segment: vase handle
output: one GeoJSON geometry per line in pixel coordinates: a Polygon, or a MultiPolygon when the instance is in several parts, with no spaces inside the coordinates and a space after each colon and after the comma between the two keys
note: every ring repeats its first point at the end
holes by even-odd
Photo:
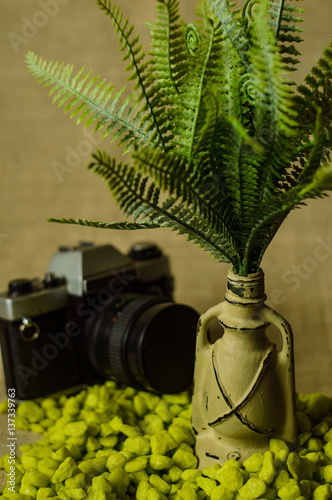
{"type": "Polygon", "coordinates": [[[295,414],[296,416],[296,401],[295,386],[294,363],[293,334],[290,324],[279,314],[271,308],[265,305],[264,310],[264,315],[266,322],[271,324],[277,327],[281,334],[283,343],[281,351],[278,353],[277,362],[277,369],[279,378],[282,382],[282,389],[284,393],[285,409],[285,418],[283,435],[285,440],[294,446],[296,443],[297,432],[295,414]]]}
{"type": "Polygon", "coordinates": [[[196,345],[196,349],[208,348],[211,344],[208,338],[208,326],[211,320],[215,318],[219,318],[223,312],[223,304],[225,303],[221,303],[209,309],[200,316],[197,327],[196,345]]]}
{"type": "Polygon", "coordinates": [[[204,404],[201,402],[205,400],[204,393],[205,389],[206,371],[211,364],[212,357],[211,352],[213,348],[213,344],[210,343],[208,336],[208,327],[211,320],[221,315],[223,310],[223,303],[221,303],[209,309],[200,316],[197,327],[196,340],[196,353],[195,358],[194,381],[193,407],[192,418],[193,428],[200,429],[206,425],[206,416],[204,410],[204,404]]]}

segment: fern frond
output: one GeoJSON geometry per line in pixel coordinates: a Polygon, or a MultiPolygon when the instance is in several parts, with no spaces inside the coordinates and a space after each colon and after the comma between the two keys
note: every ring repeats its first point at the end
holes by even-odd
{"type": "Polygon", "coordinates": [[[90,72],[85,72],[83,68],[73,76],[73,66],[55,62],[48,62],[38,57],[30,51],[27,55],[27,64],[29,69],[44,87],[50,87],[49,95],[53,97],[53,102],[58,102],[58,107],[65,106],[65,112],[71,112],[71,117],[76,116],[78,123],[85,122],[85,126],[94,125],[96,131],[103,129],[103,138],[115,131],[117,136],[113,136],[113,140],[117,137],[119,145],[126,144],[126,151],[130,150],[134,143],[150,143],[153,138],[152,134],[146,130],[146,125],[140,122],[137,112],[137,105],[133,104],[134,95],[130,95],[126,99],[121,98],[124,88],[114,93],[115,86],[107,83],[99,77],[91,77],[90,72]]]}
{"type": "Polygon", "coordinates": [[[64,224],[79,225],[83,226],[106,229],[127,230],[155,229],[160,227],[159,225],[150,223],[142,223],[120,222],[116,221],[114,222],[110,222],[92,221],[84,219],[62,218],[50,218],[46,221],[64,224]]]}
{"type": "Polygon", "coordinates": [[[299,184],[298,188],[299,190],[299,198],[301,198],[301,201],[305,199],[318,197],[324,192],[332,190],[332,164],[328,164],[321,167],[317,170],[310,183],[304,182],[306,183],[299,184]]]}
{"type": "Polygon", "coordinates": [[[215,162],[215,154],[218,146],[217,142],[220,137],[220,127],[221,113],[217,91],[214,87],[208,87],[205,93],[204,100],[204,108],[207,110],[204,122],[197,135],[196,144],[192,156],[194,165],[199,165],[198,171],[203,172],[207,172],[215,162]]]}
{"type": "Polygon", "coordinates": [[[296,181],[300,183],[304,182],[309,184],[313,179],[321,164],[323,154],[324,144],[324,127],[321,110],[317,110],[316,125],[311,144],[310,151],[308,155],[307,160],[304,165],[296,181]]]}
{"type": "Polygon", "coordinates": [[[244,257],[243,261],[245,265],[249,263],[260,262],[266,249],[272,240],[280,226],[291,210],[301,205],[306,200],[324,196],[327,191],[332,191],[332,164],[323,168],[318,169],[315,175],[310,183],[305,182],[296,186],[280,196],[278,196],[266,203],[261,205],[260,210],[260,217],[252,227],[246,242],[244,257]]]}
{"type": "MultiPolygon", "coordinates": [[[[186,47],[185,43],[183,22],[179,13],[179,0],[158,0],[157,7],[157,15],[154,27],[150,25],[150,30],[152,49],[149,63],[151,71],[150,77],[154,84],[167,91],[162,96],[163,100],[166,99],[170,104],[174,95],[179,94],[182,81],[188,71],[188,67],[186,59],[186,47]]],[[[158,93],[155,101],[158,101],[160,94],[158,93]]]]}
{"type": "Polygon", "coordinates": [[[88,166],[106,180],[113,195],[120,207],[127,216],[132,216],[136,224],[144,222],[160,225],[160,227],[169,227],[181,234],[187,234],[190,239],[209,251],[220,260],[231,262],[236,258],[236,252],[231,243],[220,232],[216,233],[215,229],[211,228],[203,218],[196,214],[195,210],[174,198],[170,198],[159,204],[159,188],[147,177],[137,173],[135,169],[127,165],[119,164],[102,151],[98,155],[93,155],[94,161],[88,166]]]}
{"type": "Polygon", "coordinates": [[[283,63],[287,67],[288,71],[295,71],[295,66],[300,62],[297,58],[300,54],[299,50],[296,48],[296,44],[302,43],[303,39],[299,34],[303,31],[298,25],[305,20],[298,16],[305,11],[303,9],[296,7],[291,4],[291,0],[270,0],[269,7],[270,25],[272,28],[277,40],[277,46],[279,47],[283,63]]]}
{"type": "Polygon", "coordinates": [[[232,139],[228,146],[228,153],[230,166],[227,170],[227,176],[228,182],[227,187],[227,191],[230,195],[230,201],[232,209],[237,219],[236,226],[239,233],[238,237],[241,241],[246,235],[246,224],[252,222],[253,213],[257,208],[257,195],[259,192],[259,179],[257,159],[259,151],[245,135],[243,131],[239,131],[240,123],[236,127],[233,122],[233,131],[231,135],[232,139]]]}
{"type": "MultiPolygon", "coordinates": [[[[191,132],[189,145],[189,149],[188,156],[190,162],[193,154],[194,146],[194,142],[197,135],[198,122],[201,109],[201,105],[203,97],[204,86],[205,82],[207,69],[212,49],[214,39],[215,31],[213,24],[211,22],[210,31],[208,37],[206,41],[206,48],[204,56],[202,63],[199,69],[199,73],[196,74],[197,79],[196,100],[197,98],[195,113],[191,132]]],[[[192,69],[197,68],[195,63],[192,69]]]]}
{"type": "Polygon", "coordinates": [[[184,33],[184,27],[179,12],[179,4],[178,0],[158,0],[157,5],[157,16],[154,26],[150,26],[152,48],[146,71],[146,79],[147,95],[150,102],[153,107],[156,119],[163,134],[166,151],[174,149],[173,137],[176,132],[176,123],[181,112],[181,99],[179,95],[183,84],[184,79],[188,72],[188,66],[186,58],[186,47],[184,33]]]}
{"type": "Polygon", "coordinates": [[[143,110],[142,122],[146,122],[150,123],[151,142],[157,142],[165,151],[165,143],[164,136],[165,130],[162,130],[149,96],[147,88],[148,84],[144,75],[147,65],[146,57],[141,45],[139,45],[139,35],[133,36],[134,26],[129,24],[128,20],[122,21],[123,15],[119,8],[109,0],[96,0],[99,6],[111,20],[116,31],[118,33],[121,45],[121,50],[125,53],[123,60],[130,60],[126,70],[130,72],[129,80],[135,80],[134,90],[138,90],[136,97],[136,103],[143,104],[143,110]]]}
{"type": "Polygon", "coordinates": [[[172,140],[173,146],[184,156],[190,159],[193,153],[193,146],[200,120],[202,110],[201,106],[204,92],[205,75],[213,41],[214,30],[210,20],[209,29],[205,32],[201,33],[197,27],[193,24],[187,25],[185,32],[187,46],[188,72],[183,82],[180,95],[174,100],[175,105],[173,117],[173,125],[174,137],[172,140]]]}
{"type": "Polygon", "coordinates": [[[175,154],[166,156],[161,152],[155,151],[151,154],[149,150],[141,148],[134,155],[137,170],[148,175],[156,184],[158,188],[166,192],[172,197],[180,201],[183,205],[191,210],[199,216],[205,224],[218,233],[234,247],[234,242],[230,233],[229,203],[227,198],[220,197],[220,190],[215,178],[208,172],[204,175],[203,170],[193,169],[183,157],[175,154]],[[223,214],[222,218],[219,214],[223,214]]]}
{"type": "Polygon", "coordinates": [[[154,24],[150,26],[152,48],[146,56],[133,27],[111,0],[97,0],[98,5],[111,21],[117,33],[133,92],[125,95],[125,87],[116,91],[114,86],[82,69],[74,75],[73,66],[43,61],[30,52],[27,58],[29,69],[49,91],[54,101],[79,122],[103,131],[103,138],[109,135],[128,150],[134,148],[131,165],[119,163],[103,152],[95,153],[89,168],[106,180],[113,196],[123,212],[133,222],[105,222],[82,219],[51,219],[49,221],[110,229],[129,230],[167,227],[193,241],[221,262],[230,262],[237,273],[256,272],[264,253],[283,221],[294,207],[298,207],[308,199],[324,196],[332,189],[331,151],[332,147],[332,43],[325,51],[304,81],[296,90],[289,76],[298,63],[298,44],[302,41],[300,23],[302,10],[291,0],[244,0],[244,8],[238,9],[236,0],[199,0],[198,23],[185,26],[180,15],[179,0],[156,0],[157,12],[154,24]]]}
{"type": "Polygon", "coordinates": [[[307,126],[315,123],[315,112],[319,107],[322,111],[322,116],[328,126],[332,120],[332,111],[331,107],[332,93],[332,42],[324,51],[322,56],[314,66],[304,80],[304,84],[298,85],[297,89],[297,93],[294,97],[294,101],[297,107],[298,120],[301,125],[307,126]]]}
{"type": "Polygon", "coordinates": [[[266,201],[278,188],[279,182],[292,159],[293,149],[293,139],[297,134],[297,123],[291,97],[292,97],[289,82],[285,76],[285,69],[280,56],[266,18],[267,6],[267,1],[262,0],[257,8],[256,16],[252,31],[252,38],[249,48],[249,53],[252,64],[250,76],[254,88],[253,103],[255,137],[263,146],[264,152],[259,158],[259,195],[256,202],[266,201]]]}
{"type": "Polygon", "coordinates": [[[216,16],[219,21],[220,21],[225,34],[230,41],[238,56],[241,63],[246,70],[249,70],[248,49],[248,39],[244,29],[239,18],[238,13],[234,8],[234,2],[233,4],[228,0],[209,0],[209,5],[211,10],[216,16]]]}

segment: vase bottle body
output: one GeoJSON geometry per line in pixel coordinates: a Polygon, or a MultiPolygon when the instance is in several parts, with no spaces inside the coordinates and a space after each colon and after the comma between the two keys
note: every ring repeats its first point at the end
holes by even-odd
{"type": "Polygon", "coordinates": [[[228,287],[224,302],[210,309],[200,317],[197,334],[192,419],[193,429],[196,435],[196,451],[200,468],[217,463],[221,464],[231,458],[235,458],[241,462],[254,453],[267,451],[271,438],[283,439],[294,446],[296,437],[295,412],[295,394],[292,332],[286,320],[264,304],[264,276],[262,272],[246,276],[238,276],[230,271],[228,278],[228,287]],[[266,337],[266,327],[273,323],[279,328],[283,341],[282,350],[278,352],[276,346],[266,337]],[[208,338],[208,324],[215,316],[224,330],[223,336],[211,344],[208,338]]]}

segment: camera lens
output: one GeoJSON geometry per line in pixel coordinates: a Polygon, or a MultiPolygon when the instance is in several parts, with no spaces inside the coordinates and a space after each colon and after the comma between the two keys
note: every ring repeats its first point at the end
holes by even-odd
{"type": "Polygon", "coordinates": [[[176,393],[189,388],[192,383],[194,366],[196,328],[199,316],[195,310],[188,306],[174,303],[167,299],[153,296],[139,296],[125,295],[115,299],[99,316],[92,328],[87,334],[87,340],[90,360],[93,367],[103,379],[115,378],[120,382],[140,390],[150,390],[160,393],[176,393]]]}

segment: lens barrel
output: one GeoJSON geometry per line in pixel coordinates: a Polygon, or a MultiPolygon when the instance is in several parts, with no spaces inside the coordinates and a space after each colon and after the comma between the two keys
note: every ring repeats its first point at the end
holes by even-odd
{"type": "Polygon", "coordinates": [[[192,385],[194,366],[196,328],[199,316],[195,310],[188,306],[172,302],[168,299],[145,295],[138,296],[124,295],[116,298],[99,316],[92,329],[87,334],[87,339],[89,355],[92,366],[103,379],[115,378],[120,382],[140,390],[150,390],[160,393],[176,393],[187,389],[192,385]]]}

